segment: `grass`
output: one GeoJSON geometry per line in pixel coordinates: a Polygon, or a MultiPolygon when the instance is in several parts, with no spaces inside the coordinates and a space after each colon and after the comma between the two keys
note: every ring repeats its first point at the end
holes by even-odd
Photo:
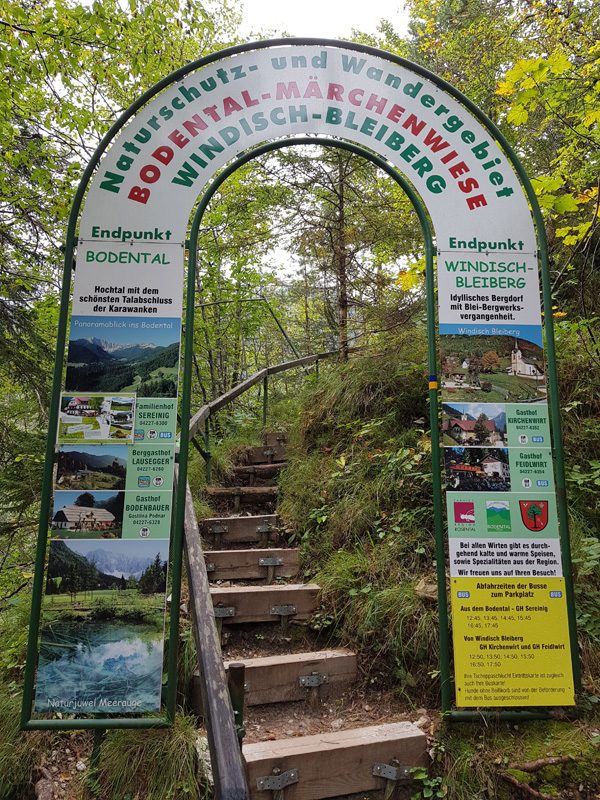
{"type": "Polygon", "coordinates": [[[125,478],[105,472],[89,472],[77,480],[74,475],[63,475],[61,484],[55,484],[54,488],[60,490],[86,490],[90,489],[97,490],[107,490],[112,489],[117,490],[121,490],[125,488],[125,478]]]}
{"type": "Polygon", "coordinates": [[[106,529],[96,531],[88,530],[78,531],[67,529],[51,529],[51,538],[56,539],[78,539],[82,540],[93,539],[108,538],[112,539],[121,538],[122,527],[106,529]]]}
{"type": "Polygon", "coordinates": [[[482,797],[492,797],[501,800],[509,800],[517,796],[538,796],[567,797],[594,797],[600,786],[600,758],[593,724],[574,724],[567,721],[531,721],[523,726],[503,723],[449,725],[442,729],[433,750],[437,755],[436,772],[443,774],[448,796],[454,800],[471,800],[482,797]],[[502,775],[513,777],[531,790],[517,791],[502,775]],[[540,767],[532,772],[519,768],[540,760],[540,767]],[[567,761],[561,764],[543,763],[554,757],[568,757],[567,761]]]}
{"type": "Polygon", "coordinates": [[[42,763],[43,755],[57,740],[57,735],[38,731],[25,733],[19,731],[20,715],[20,695],[6,694],[3,690],[0,694],[0,719],[3,723],[0,727],[0,800],[16,800],[30,797],[31,786],[36,767],[42,763]]]}
{"type": "MultiPolygon", "coordinates": [[[[70,593],[44,595],[44,608],[49,609],[53,608],[58,609],[73,608],[88,609],[106,604],[116,607],[123,606],[145,608],[155,608],[164,604],[164,594],[143,594],[136,589],[105,589],[86,593],[80,592],[72,599],[70,593]]],[[[115,583],[120,579],[115,578],[115,583]]]]}
{"type": "Polygon", "coordinates": [[[139,374],[134,375],[134,383],[119,389],[119,392],[125,393],[128,392],[132,393],[137,391],[142,384],[150,382],[155,379],[160,378],[172,378],[176,384],[179,370],[178,366],[173,367],[159,367],[149,373],[148,377],[143,380],[139,374]]]}
{"type": "Polygon", "coordinates": [[[526,400],[543,400],[547,396],[539,390],[544,386],[543,382],[539,382],[529,379],[502,373],[480,374],[481,383],[491,383],[491,391],[461,387],[443,389],[445,400],[456,402],[520,402],[526,400]]]}
{"type": "Polygon", "coordinates": [[[198,732],[195,718],[178,714],[173,727],[167,730],[113,731],[108,734],[102,747],[98,780],[99,796],[106,799],[125,800],[201,800],[210,796],[208,782],[197,752],[198,732]]]}

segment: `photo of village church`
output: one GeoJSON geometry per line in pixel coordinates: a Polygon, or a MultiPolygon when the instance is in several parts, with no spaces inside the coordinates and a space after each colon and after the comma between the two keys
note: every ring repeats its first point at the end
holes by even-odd
{"type": "Polygon", "coordinates": [[[543,351],[539,345],[525,339],[508,336],[445,334],[440,336],[441,378],[442,398],[446,401],[463,401],[492,403],[499,402],[538,402],[546,399],[546,392],[543,351]]]}
{"type": "Polygon", "coordinates": [[[124,498],[124,492],[100,491],[57,491],[54,495],[54,503],[51,524],[51,533],[53,538],[74,539],[88,539],[101,538],[112,539],[121,537],[123,520],[124,498]]]}
{"type": "Polygon", "coordinates": [[[442,428],[444,445],[481,446],[505,447],[508,443],[505,404],[492,404],[442,403],[442,428]]]}
{"type": "Polygon", "coordinates": [[[508,449],[504,448],[464,447],[444,447],[444,457],[447,489],[458,491],[510,491],[511,488],[508,449]]]}

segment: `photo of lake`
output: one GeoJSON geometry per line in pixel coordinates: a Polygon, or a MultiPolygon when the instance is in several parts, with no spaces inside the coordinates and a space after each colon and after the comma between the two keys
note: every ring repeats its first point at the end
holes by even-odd
{"type": "Polygon", "coordinates": [[[96,622],[87,620],[82,622],[63,621],[46,624],[42,629],[37,677],[35,708],[36,712],[99,713],[126,713],[155,712],[160,710],[163,661],[163,625],[117,622],[113,620],[96,622]]]}

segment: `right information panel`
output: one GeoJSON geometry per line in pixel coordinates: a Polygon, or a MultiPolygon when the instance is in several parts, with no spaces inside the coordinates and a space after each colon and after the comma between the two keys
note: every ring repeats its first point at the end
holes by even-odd
{"type": "Polygon", "coordinates": [[[538,266],[535,254],[519,253],[519,243],[511,240],[482,243],[460,242],[449,238],[449,249],[438,254],[438,269],[443,456],[448,526],[456,696],[457,707],[492,707],[570,705],[575,703],[564,578],[562,565],[550,435],[539,292],[538,266]]]}

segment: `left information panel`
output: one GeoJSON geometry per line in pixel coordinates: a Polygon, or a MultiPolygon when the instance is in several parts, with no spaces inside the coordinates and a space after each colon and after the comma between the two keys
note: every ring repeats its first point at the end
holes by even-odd
{"type": "Polygon", "coordinates": [[[156,241],[151,230],[142,241],[120,242],[117,231],[102,231],[104,241],[79,240],[68,343],[66,378],[60,404],[49,530],[50,540],[42,612],[34,707],[36,712],[123,714],[160,711],[161,703],[166,598],[172,506],[183,283],[183,244],[156,241]]]}

